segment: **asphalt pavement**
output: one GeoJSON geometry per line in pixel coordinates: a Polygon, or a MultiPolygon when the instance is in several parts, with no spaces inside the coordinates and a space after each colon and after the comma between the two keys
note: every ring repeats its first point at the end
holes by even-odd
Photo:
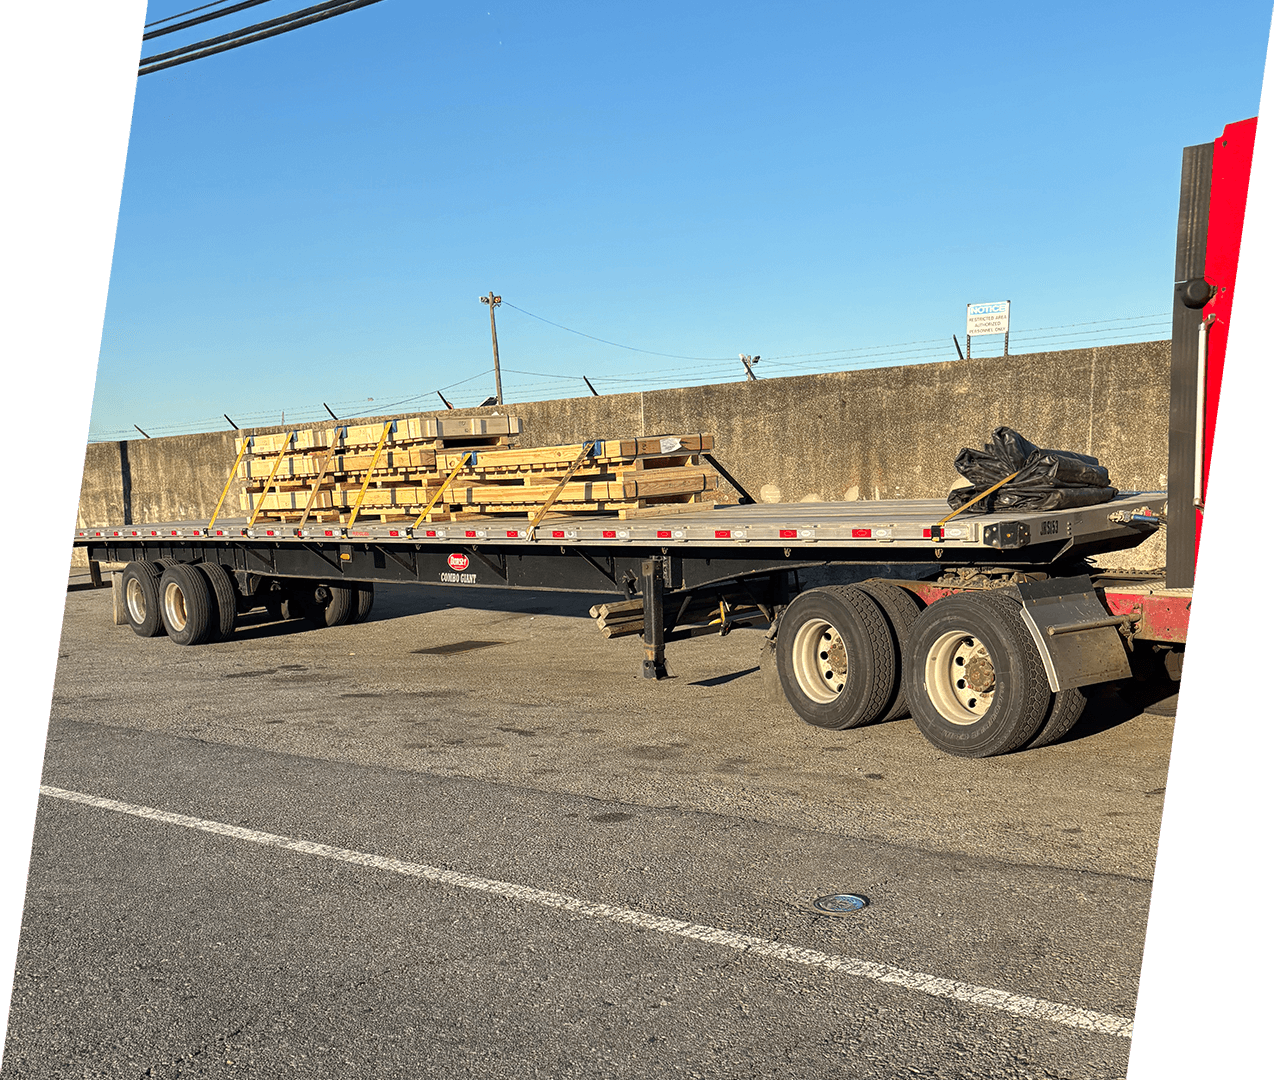
{"type": "Polygon", "coordinates": [[[757,631],[670,645],[670,681],[642,680],[636,639],[602,640],[586,611],[596,597],[406,588],[382,590],[368,624],[317,631],[250,615],[232,641],[188,650],[111,625],[109,591],[69,591],[3,1077],[385,1076],[1118,1078],[1125,1071],[1172,723],[1102,696],[1063,744],[981,762],[948,757],[931,747],[907,719],[848,732],[814,730],[763,697],[757,631]],[[859,893],[869,904],[844,919],[814,913],[809,902],[826,893],[859,893]]]}

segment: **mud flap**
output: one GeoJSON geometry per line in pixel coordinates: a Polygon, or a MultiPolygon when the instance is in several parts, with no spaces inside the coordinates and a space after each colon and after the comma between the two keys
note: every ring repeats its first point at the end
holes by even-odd
{"type": "Polygon", "coordinates": [[[1078,576],[1018,584],[1017,588],[1023,601],[1022,616],[1039,651],[1053,692],[1132,677],[1128,652],[1118,628],[1126,619],[1111,615],[1101,603],[1089,577],[1078,576]]]}

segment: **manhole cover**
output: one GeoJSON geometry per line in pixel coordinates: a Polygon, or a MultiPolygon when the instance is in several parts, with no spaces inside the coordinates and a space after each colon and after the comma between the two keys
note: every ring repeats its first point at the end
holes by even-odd
{"type": "Polygon", "coordinates": [[[853,914],[868,905],[868,899],[862,896],[853,894],[830,894],[816,898],[811,904],[812,909],[819,914],[835,916],[845,916],[853,914]]]}
{"type": "Polygon", "coordinates": [[[500,641],[461,641],[454,643],[415,650],[415,654],[436,655],[447,655],[504,644],[500,641]]]}

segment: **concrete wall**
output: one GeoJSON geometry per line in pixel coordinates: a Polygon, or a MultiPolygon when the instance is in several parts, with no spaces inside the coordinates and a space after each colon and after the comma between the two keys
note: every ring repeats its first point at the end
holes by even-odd
{"type": "MultiPolygon", "coordinates": [[[[523,419],[522,445],[547,445],[642,434],[712,432],[716,439],[715,457],[754,497],[767,502],[941,497],[962,482],[951,465],[961,446],[980,447],[998,425],[1012,426],[1038,445],[1093,454],[1109,468],[1113,484],[1125,490],[1161,490],[1166,486],[1169,395],[1169,342],[1155,342],[995,358],[987,358],[510,405],[500,410],[457,410],[453,415],[486,415],[502,410],[523,419]]],[[[80,506],[81,524],[199,519],[210,517],[234,459],[233,431],[88,446],[80,506]]],[[[1105,564],[1150,569],[1163,564],[1162,533],[1133,552],[1108,556],[1105,564]]],[[[240,516],[237,490],[232,490],[222,514],[240,516]]],[[[254,434],[286,429],[272,427],[253,429],[254,434]]]]}

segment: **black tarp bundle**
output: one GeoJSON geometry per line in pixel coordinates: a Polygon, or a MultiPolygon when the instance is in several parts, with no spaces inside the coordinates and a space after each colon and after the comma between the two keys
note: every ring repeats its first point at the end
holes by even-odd
{"type": "Polygon", "coordinates": [[[954,467],[971,485],[950,491],[948,502],[953,510],[1016,472],[1015,478],[969,508],[966,513],[984,513],[1009,510],[1049,511],[1100,504],[1111,500],[1118,490],[1110,485],[1108,471],[1093,457],[1073,452],[1039,448],[1009,427],[998,427],[982,451],[963,448],[955,458],[954,467]]]}

